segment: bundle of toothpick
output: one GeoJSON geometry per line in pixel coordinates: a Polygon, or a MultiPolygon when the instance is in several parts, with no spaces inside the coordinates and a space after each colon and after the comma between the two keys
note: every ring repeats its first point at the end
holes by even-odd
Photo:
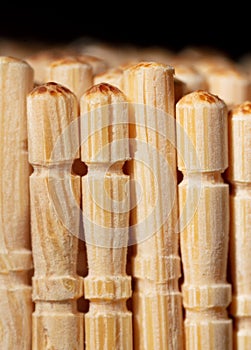
{"type": "Polygon", "coordinates": [[[164,48],[116,47],[80,41],[71,45],[20,51],[15,55],[15,46],[10,47],[11,56],[0,56],[0,118],[1,122],[0,179],[0,349],[13,350],[249,350],[251,346],[251,275],[250,271],[251,227],[250,189],[251,177],[251,116],[250,59],[235,61],[222,52],[189,47],[175,53],[164,48]]]}

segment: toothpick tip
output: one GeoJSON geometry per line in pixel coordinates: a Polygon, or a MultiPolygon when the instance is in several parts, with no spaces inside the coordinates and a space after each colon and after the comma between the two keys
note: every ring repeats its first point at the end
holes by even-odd
{"type": "Polygon", "coordinates": [[[244,102],[236,106],[230,111],[230,115],[232,116],[237,115],[251,115],[251,101],[244,101],[244,102]]]}
{"type": "Polygon", "coordinates": [[[126,70],[131,71],[135,71],[143,69],[154,68],[163,68],[161,69],[172,71],[170,72],[174,73],[174,67],[170,65],[157,62],[147,62],[143,61],[138,63],[131,65],[130,64],[126,70]]]}
{"type": "Polygon", "coordinates": [[[50,68],[54,68],[60,66],[76,65],[77,64],[85,65],[88,70],[88,67],[91,71],[92,69],[92,68],[90,64],[82,58],[79,56],[65,56],[67,57],[60,58],[52,61],[49,66],[50,68]]]}
{"type": "Polygon", "coordinates": [[[85,96],[89,98],[90,98],[98,94],[100,94],[108,96],[115,96],[120,97],[124,99],[126,99],[124,93],[118,88],[108,83],[100,83],[95,85],[94,85],[89,89],[85,92],[85,96]]]}
{"type": "Polygon", "coordinates": [[[177,104],[177,106],[184,105],[189,105],[194,106],[197,104],[213,105],[218,104],[219,106],[226,107],[225,103],[220,97],[205,90],[197,90],[187,94],[180,99],[177,104]]]}
{"type": "Polygon", "coordinates": [[[54,82],[48,82],[42,85],[39,85],[33,89],[31,93],[29,94],[32,96],[44,94],[56,95],[61,94],[63,95],[72,94],[72,93],[69,89],[64,86],[54,82]]]}

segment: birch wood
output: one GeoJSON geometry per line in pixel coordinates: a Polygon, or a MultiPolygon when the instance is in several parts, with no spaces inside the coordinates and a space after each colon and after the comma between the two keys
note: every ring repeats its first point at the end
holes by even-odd
{"type": "Polygon", "coordinates": [[[231,281],[233,288],[233,299],[230,308],[230,312],[234,320],[234,349],[243,350],[247,350],[251,348],[251,256],[251,161],[251,101],[246,101],[231,110],[229,114],[229,167],[227,171],[227,178],[230,184],[231,191],[230,200],[230,252],[229,257],[231,281]]]}
{"type": "Polygon", "coordinates": [[[216,96],[204,91],[195,91],[183,97],[176,105],[177,129],[177,143],[179,151],[178,166],[183,173],[184,179],[179,185],[180,226],[181,234],[181,255],[183,266],[184,282],[182,287],[183,297],[183,304],[186,310],[185,319],[186,350],[215,350],[232,349],[232,322],[228,316],[227,309],[231,300],[231,286],[226,280],[229,234],[229,185],[224,183],[221,175],[228,165],[227,122],[227,115],[226,104],[216,96]]]}
{"type": "Polygon", "coordinates": [[[46,70],[46,81],[53,81],[62,85],[66,87],[72,91],[76,95],[78,99],[82,96],[85,91],[93,85],[93,70],[91,65],[84,60],[77,56],[71,56],[67,57],[63,57],[59,59],[52,61],[48,66],[46,70]]]}
{"type": "Polygon", "coordinates": [[[179,62],[179,60],[175,61],[175,58],[173,63],[171,60],[173,66],[175,70],[175,77],[185,83],[184,95],[185,94],[192,92],[196,90],[202,89],[206,90],[207,88],[207,82],[205,76],[196,69],[196,65],[191,63],[179,62]]]}
{"type": "Polygon", "coordinates": [[[126,274],[127,249],[129,228],[129,177],[122,172],[123,163],[129,158],[128,125],[128,107],[124,94],[114,86],[105,83],[95,85],[84,94],[81,99],[81,153],[82,159],[88,166],[88,174],[82,178],[82,194],[84,227],[89,271],[85,281],[85,297],[90,300],[90,307],[85,319],[86,345],[86,350],[132,350],[132,314],[128,311],[126,303],[131,294],[131,277],[126,274]]]}
{"type": "Polygon", "coordinates": [[[94,83],[97,84],[103,83],[107,83],[116,87],[120,89],[121,90],[123,90],[122,82],[123,74],[123,69],[118,67],[114,68],[112,68],[102,73],[98,74],[94,77],[94,83]]]}
{"type": "Polygon", "coordinates": [[[179,237],[175,230],[178,216],[175,135],[174,102],[174,70],[170,66],[153,62],[141,62],[124,70],[124,91],[127,95],[131,104],[130,127],[130,138],[134,141],[131,145],[130,150],[132,159],[129,163],[128,171],[131,177],[131,224],[132,234],[135,238],[131,263],[134,282],[133,300],[134,330],[134,350],[146,350],[183,349],[183,327],[181,295],[178,282],[181,275],[179,249],[179,237]]]}
{"type": "MultiPolygon", "coordinates": [[[[97,70],[102,68],[103,61],[91,56],[83,56],[74,55],[70,56],[63,56],[60,58],[51,62],[47,67],[46,71],[47,75],[47,81],[54,81],[70,89],[77,97],[79,101],[84,92],[93,85],[93,80],[94,74],[93,69],[97,70]],[[86,62],[92,62],[90,64],[86,62]]],[[[82,227],[81,226],[78,245],[78,252],[77,271],[80,276],[85,277],[88,269],[87,264],[86,249],[83,234],[82,227]]],[[[74,162],[73,167],[73,171],[77,174],[81,176],[85,175],[86,171],[85,166],[78,157],[74,162]]],[[[88,301],[83,297],[78,300],[78,308],[80,312],[88,312],[88,301]]]]}
{"type": "Polygon", "coordinates": [[[30,278],[33,266],[31,250],[30,237],[29,192],[29,175],[31,170],[28,162],[27,141],[27,127],[26,98],[33,85],[33,71],[27,63],[12,57],[0,56],[0,121],[1,125],[0,138],[0,204],[1,208],[0,215],[0,349],[9,350],[28,350],[31,346],[31,317],[33,309],[30,278]]]}
{"type": "Polygon", "coordinates": [[[72,50],[65,47],[56,46],[58,47],[43,49],[39,50],[32,54],[24,56],[26,61],[33,68],[34,72],[34,79],[36,84],[43,84],[47,82],[46,73],[47,66],[53,61],[60,59],[60,58],[75,54],[76,52],[72,50]]]}
{"type": "Polygon", "coordinates": [[[208,91],[219,96],[227,104],[229,109],[233,108],[234,105],[240,104],[247,100],[251,99],[251,89],[250,80],[248,76],[239,68],[237,66],[230,67],[226,67],[228,66],[220,68],[213,68],[208,71],[206,75],[206,79],[208,84],[208,91]]]}
{"type": "Polygon", "coordinates": [[[83,315],[77,311],[77,300],[83,293],[83,279],[77,275],[76,269],[78,246],[79,213],[74,210],[75,205],[79,205],[80,193],[80,177],[70,173],[70,166],[74,158],[78,156],[77,152],[79,145],[78,129],[76,121],[78,114],[78,107],[76,97],[70,90],[56,83],[47,83],[34,89],[28,96],[28,124],[29,146],[29,161],[34,166],[34,171],[30,178],[31,209],[32,246],[34,261],[34,276],[32,281],[33,291],[32,297],[35,303],[35,310],[33,314],[32,335],[32,349],[37,350],[46,350],[50,349],[65,350],[73,349],[82,350],[84,345],[83,326],[83,315]],[[75,121],[75,128],[69,130],[69,125],[75,121]],[[67,191],[70,185],[73,193],[67,191]]]}

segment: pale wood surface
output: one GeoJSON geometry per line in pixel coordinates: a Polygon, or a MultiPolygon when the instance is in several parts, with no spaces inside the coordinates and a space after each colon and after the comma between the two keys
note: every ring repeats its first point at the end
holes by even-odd
{"type": "MultiPolygon", "coordinates": [[[[53,60],[46,66],[46,81],[53,81],[62,85],[68,88],[76,95],[79,100],[85,91],[93,85],[94,72],[98,71],[103,69],[104,62],[92,56],[82,55],[83,56],[76,55],[64,56],[55,60],[53,60]]],[[[77,270],[80,275],[84,277],[87,273],[86,247],[82,237],[80,237],[78,244],[78,255],[77,270]]],[[[83,164],[78,157],[74,163],[74,170],[76,174],[83,175],[83,164]]],[[[78,305],[80,311],[88,311],[88,301],[81,298],[78,305]]]]}
{"type": "Polygon", "coordinates": [[[234,349],[239,350],[247,350],[251,348],[251,253],[251,157],[251,101],[246,101],[230,111],[229,116],[229,167],[227,171],[227,178],[230,183],[231,192],[230,199],[230,252],[229,257],[231,282],[233,287],[233,299],[230,308],[230,312],[234,319],[234,349]]]}
{"type": "Polygon", "coordinates": [[[51,62],[61,58],[75,53],[75,51],[67,49],[66,47],[62,47],[58,46],[56,47],[43,49],[36,51],[32,54],[28,55],[25,56],[25,61],[33,68],[34,72],[34,79],[36,84],[42,84],[46,83],[46,71],[47,67],[50,63],[51,62]]]}
{"type": "Polygon", "coordinates": [[[170,64],[174,67],[175,73],[175,77],[185,83],[186,85],[185,84],[184,94],[186,94],[196,90],[202,89],[206,90],[207,88],[207,82],[205,77],[200,71],[196,69],[196,65],[191,63],[179,62],[179,59],[174,59],[170,64]]]}
{"type": "Polygon", "coordinates": [[[128,171],[131,177],[131,221],[133,252],[131,259],[132,274],[134,281],[133,301],[134,333],[134,350],[151,350],[183,349],[183,334],[182,301],[178,283],[180,275],[179,237],[175,229],[178,217],[175,136],[174,101],[174,69],[169,66],[152,62],[141,62],[124,70],[124,90],[131,103],[130,126],[130,137],[134,142],[130,143],[131,160],[128,165],[128,171]]]}
{"type": "Polygon", "coordinates": [[[58,83],[66,87],[72,91],[77,97],[79,99],[87,89],[93,85],[93,71],[92,66],[79,56],[68,56],[70,57],[61,58],[57,60],[51,61],[46,70],[46,81],[53,81],[58,83]]]}
{"type": "Polygon", "coordinates": [[[78,157],[79,139],[77,118],[78,114],[78,106],[76,97],[70,90],[56,83],[49,83],[36,88],[28,95],[28,113],[29,161],[34,166],[34,171],[30,178],[32,247],[34,262],[34,274],[32,282],[33,290],[32,296],[35,303],[35,310],[33,314],[32,347],[35,350],[55,349],[60,350],[67,350],[72,349],[83,350],[84,338],[83,331],[84,327],[82,314],[77,311],[77,300],[83,293],[83,279],[76,274],[77,253],[78,249],[79,212],[74,207],[79,205],[80,193],[80,177],[70,173],[72,160],[78,157]],[[69,125],[74,125],[70,130],[69,125]]]}
{"type": "Polygon", "coordinates": [[[211,68],[206,74],[206,78],[208,85],[208,91],[219,96],[227,104],[229,109],[238,104],[242,103],[247,100],[251,98],[251,87],[250,80],[247,74],[241,69],[236,66],[230,67],[211,68]]]}
{"type": "Polygon", "coordinates": [[[88,174],[82,178],[82,186],[83,218],[89,271],[85,281],[85,297],[90,300],[90,308],[85,318],[86,350],[132,350],[132,314],[128,311],[126,303],[131,294],[131,277],[126,275],[126,265],[129,224],[129,177],[123,173],[122,168],[124,163],[129,157],[128,126],[128,107],[124,94],[117,88],[108,84],[99,84],[94,86],[81,97],[81,158],[88,166],[88,174]]]}
{"type": "Polygon", "coordinates": [[[27,63],[16,58],[0,56],[0,121],[1,125],[0,138],[0,190],[1,194],[0,199],[0,322],[0,349],[9,350],[28,350],[31,346],[31,318],[33,307],[31,296],[30,276],[33,267],[30,240],[29,188],[29,175],[31,170],[28,162],[27,141],[27,130],[26,97],[33,86],[33,71],[27,63]]]}
{"type": "Polygon", "coordinates": [[[95,84],[104,83],[108,83],[120,89],[121,90],[123,90],[122,82],[123,74],[123,69],[118,67],[114,68],[112,68],[102,73],[98,74],[94,77],[94,82],[95,84]]]}
{"type": "Polygon", "coordinates": [[[227,308],[231,300],[231,286],[226,280],[229,233],[229,186],[222,180],[221,173],[228,167],[227,120],[227,108],[225,103],[216,96],[204,91],[196,91],[184,96],[177,104],[176,113],[177,123],[178,168],[183,172],[184,178],[179,185],[180,224],[181,236],[181,254],[183,266],[184,282],[182,287],[183,297],[183,303],[186,310],[185,323],[186,350],[215,350],[232,349],[232,323],[227,314],[227,308]]]}

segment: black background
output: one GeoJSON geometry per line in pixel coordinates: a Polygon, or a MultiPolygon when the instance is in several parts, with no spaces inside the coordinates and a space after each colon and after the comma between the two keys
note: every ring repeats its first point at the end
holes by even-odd
{"type": "Polygon", "coordinates": [[[49,4],[42,2],[36,2],[31,5],[20,3],[16,5],[6,2],[0,9],[0,38],[6,38],[15,39],[22,43],[37,41],[48,43],[69,43],[81,37],[90,38],[112,43],[118,43],[133,44],[141,46],[161,46],[177,51],[187,46],[212,47],[222,51],[237,59],[243,55],[251,52],[251,16],[247,3],[238,2],[232,5],[219,2],[209,2],[203,1],[198,3],[164,2],[152,1],[151,3],[105,2],[100,3],[84,1],[80,3],[72,2],[63,3],[54,1],[49,4]]]}

